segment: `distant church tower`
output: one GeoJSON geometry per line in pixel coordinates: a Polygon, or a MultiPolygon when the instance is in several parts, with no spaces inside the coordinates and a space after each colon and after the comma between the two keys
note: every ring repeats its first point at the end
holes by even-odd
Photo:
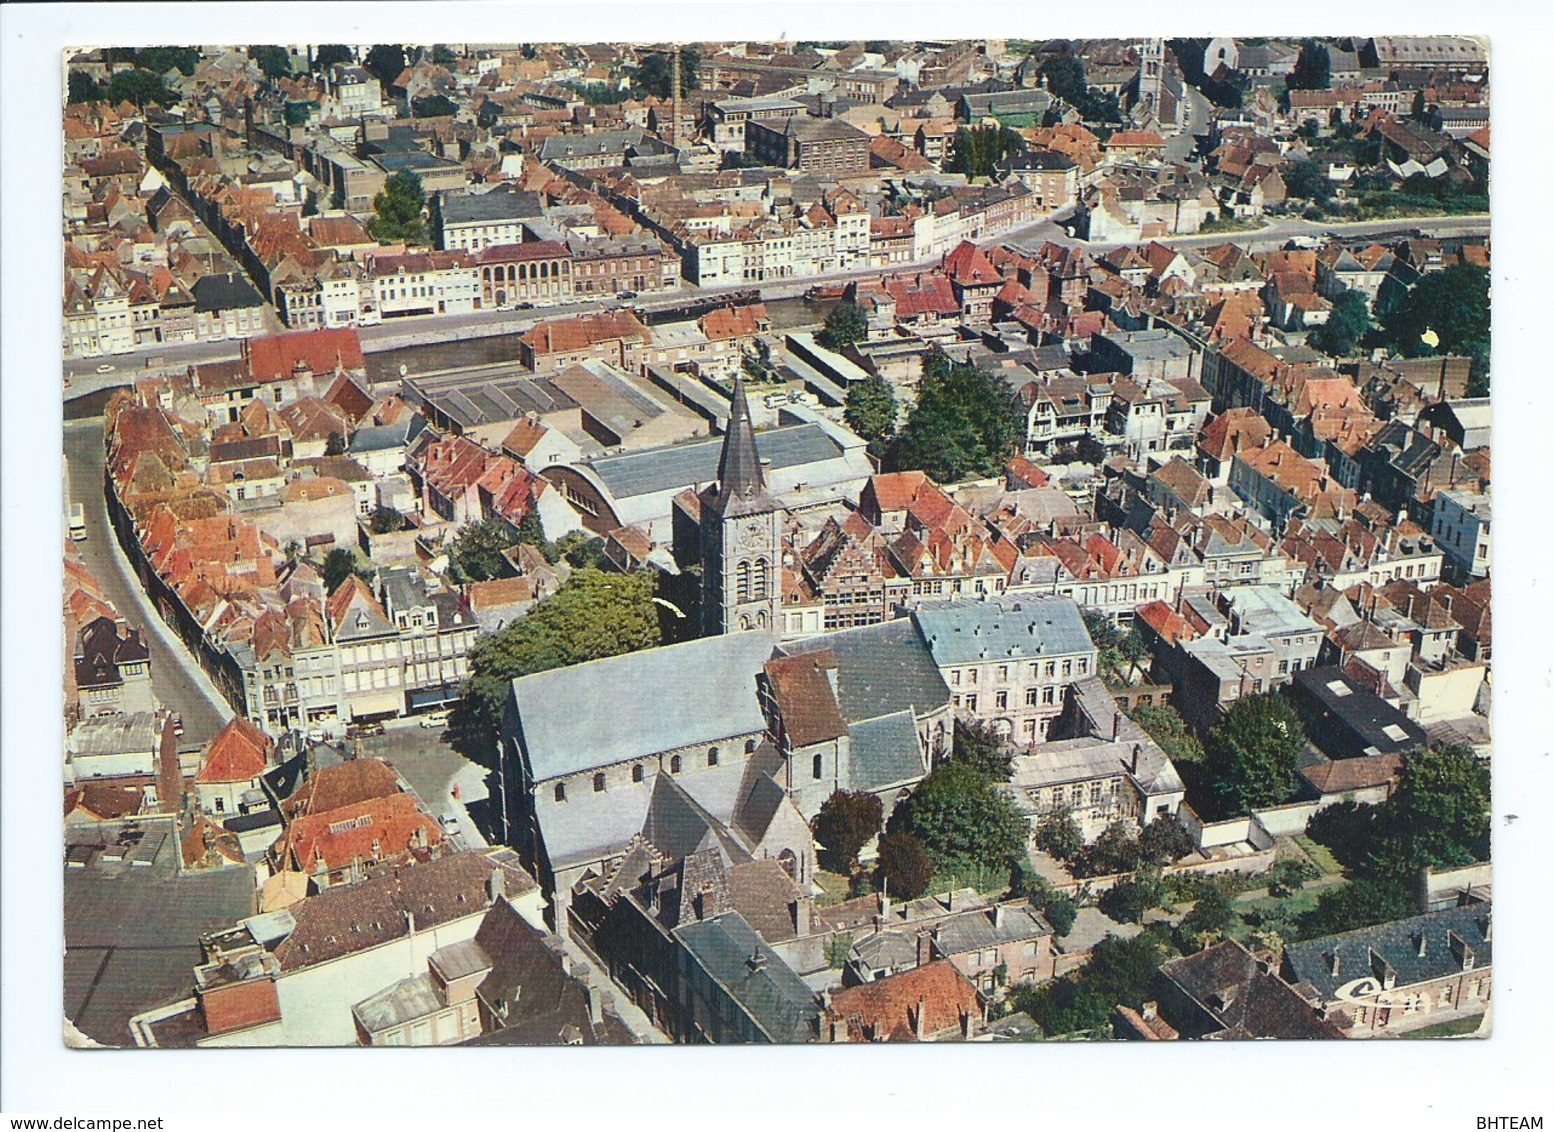
{"type": "Polygon", "coordinates": [[[1165,60],[1165,47],[1163,39],[1148,39],[1140,46],[1140,70],[1138,86],[1138,107],[1158,116],[1161,112],[1162,99],[1161,94],[1164,80],[1165,60]]]}
{"type": "Polygon", "coordinates": [[[774,630],[780,598],[780,505],[767,493],[742,377],[736,377],[716,483],[701,494],[702,614],[705,636],[751,629],[774,630]]]}

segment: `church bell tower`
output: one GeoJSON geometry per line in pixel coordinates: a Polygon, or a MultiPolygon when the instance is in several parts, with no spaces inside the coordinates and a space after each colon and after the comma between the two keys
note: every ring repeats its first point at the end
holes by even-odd
{"type": "Polygon", "coordinates": [[[701,495],[702,592],[701,603],[704,636],[755,629],[769,631],[775,630],[781,587],[780,505],[769,495],[757,448],[742,376],[736,378],[716,482],[701,495]]]}

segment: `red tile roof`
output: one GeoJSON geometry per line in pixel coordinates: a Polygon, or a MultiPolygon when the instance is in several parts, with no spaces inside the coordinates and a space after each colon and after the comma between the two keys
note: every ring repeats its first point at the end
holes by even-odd
{"type": "Polygon", "coordinates": [[[248,369],[255,379],[266,381],[290,377],[300,365],[319,375],[334,373],[338,369],[349,371],[365,371],[365,362],[356,328],[322,329],[255,338],[250,341],[248,349],[248,369]]]}
{"type": "Polygon", "coordinates": [[[826,1020],[841,1023],[846,1027],[846,1040],[856,1042],[885,1040],[914,1041],[954,1030],[959,1032],[970,1016],[981,1020],[982,1008],[976,987],[949,960],[939,960],[918,968],[834,993],[826,1020]]]}
{"type": "Polygon", "coordinates": [[[206,752],[196,778],[198,783],[223,783],[246,782],[257,778],[268,769],[270,756],[274,745],[272,740],[246,719],[234,717],[212,741],[206,752]]]}

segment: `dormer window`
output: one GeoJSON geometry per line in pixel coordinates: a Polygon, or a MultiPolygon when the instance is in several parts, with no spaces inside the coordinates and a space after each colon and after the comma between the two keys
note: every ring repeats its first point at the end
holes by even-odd
{"type": "Polygon", "coordinates": [[[554,800],[559,803],[564,803],[566,800],[566,789],[564,783],[556,783],[554,787],[554,800]]]}

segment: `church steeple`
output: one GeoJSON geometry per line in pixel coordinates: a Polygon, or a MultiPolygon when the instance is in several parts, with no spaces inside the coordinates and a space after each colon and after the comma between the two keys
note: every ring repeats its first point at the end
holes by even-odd
{"type": "Polygon", "coordinates": [[[715,485],[707,488],[700,496],[700,550],[703,570],[701,601],[704,634],[714,634],[754,629],[765,631],[775,629],[780,595],[781,563],[780,504],[768,493],[742,377],[736,377],[715,485]]]}
{"type": "Polygon", "coordinates": [[[730,410],[730,415],[719,462],[717,494],[713,505],[722,515],[737,514],[753,510],[764,511],[771,509],[772,504],[765,496],[766,484],[757,447],[742,376],[736,376],[730,410]]]}

